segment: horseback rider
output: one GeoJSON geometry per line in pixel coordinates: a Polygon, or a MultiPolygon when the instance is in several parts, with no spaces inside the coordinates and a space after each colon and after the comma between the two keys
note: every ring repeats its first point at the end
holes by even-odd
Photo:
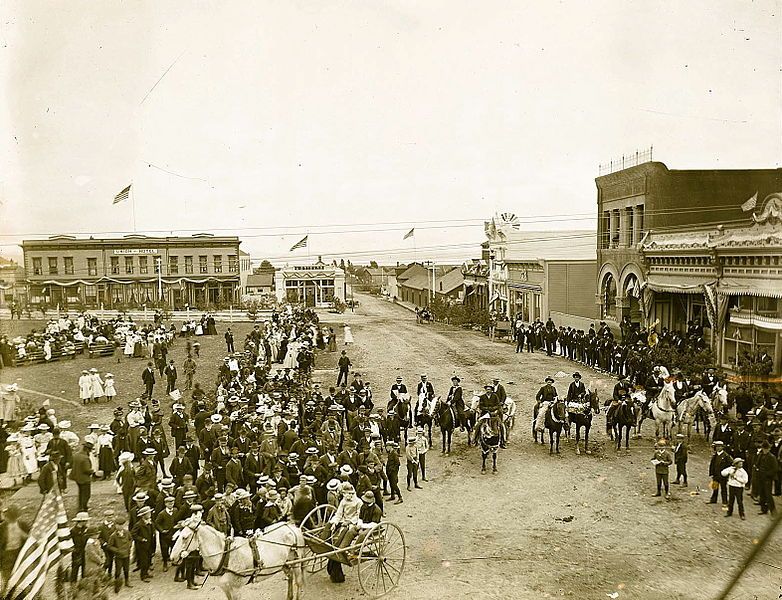
{"type": "Polygon", "coordinates": [[[494,386],[488,384],[484,386],[484,392],[479,399],[479,411],[482,416],[488,415],[492,426],[496,427],[500,434],[500,447],[506,448],[506,434],[504,424],[501,417],[503,406],[495,390],[494,386]]]}
{"type": "Polygon", "coordinates": [[[691,389],[681,370],[678,370],[673,373],[675,379],[673,383],[675,400],[677,407],[681,401],[691,396],[696,390],[691,389]]]}
{"type": "Polygon", "coordinates": [[[392,385],[390,392],[390,399],[387,405],[387,411],[394,409],[401,395],[408,393],[406,385],[403,382],[402,376],[397,376],[396,383],[392,385]]]}
{"type": "Polygon", "coordinates": [[[572,374],[574,381],[570,383],[567,393],[566,400],[568,402],[578,401],[582,402],[586,395],[587,390],[585,385],[581,380],[581,375],[578,371],[572,374]]]}
{"type": "Polygon", "coordinates": [[[628,375],[622,375],[614,387],[612,396],[614,401],[619,401],[620,397],[620,393],[623,389],[627,395],[631,394],[633,391],[633,386],[628,375]]]}
{"type": "Polygon", "coordinates": [[[553,384],[555,380],[550,376],[545,377],[545,384],[541,387],[536,396],[536,402],[538,406],[543,402],[553,402],[558,396],[557,391],[553,384]]]}
{"type": "Polygon", "coordinates": [[[463,397],[463,391],[460,385],[460,378],[455,375],[451,379],[452,385],[449,390],[446,402],[456,413],[457,417],[457,421],[461,431],[464,431],[465,418],[464,417],[465,405],[463,397]]]}
{"type": "Polygon", "coordinates": [[[662,376],[660,367],[654,367],[651,375],[647,379],[645,384],[646,398],[643,407],[643,413],[647,412],[652,401],[656,399],[659,394],[662,390],[664,385],[664,380],[662,376]]]}

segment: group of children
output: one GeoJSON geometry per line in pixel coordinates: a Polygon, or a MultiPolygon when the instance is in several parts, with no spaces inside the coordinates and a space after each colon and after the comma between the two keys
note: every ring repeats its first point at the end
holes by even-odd
{"type": "MultiPolygon", "coordinates": [[[[669,468],[673,462],[676,466],[676,478],[675,483],[687,487],[687,473],[686,466],[688,459],[688,449],[684,434],[678,433],[676,437],[676,444],[672,454],[665,439],[660,439],[655,445],[655,450],[651,461],[655,468],[656,480],[656,490],[655,497],[660,497],[664,488],[666,499],[670,499],[669,468]]],[[[745,520],[745,514],[743,500],[743,492],[749,480],[748,474],[744,468],[744,459],[739,457],[732,459],[726,455],[726,459],[724,463],[717,460],[724,444],[719,440],[713,443],[715,453],[711,463],[718,463],[713,471],[727,480],[728,498],[726,517],[733,516],[734,505],[738,505],[740,519],[745,520]]],[[[712,496],[708,503],[716,503],[717,495],[721,485],[716,480],[711,483],[712,496]]]]}
{"type": "Polygon", "coordinates": [[[95,367],[88,370],[83,370],[78,382],[79,388],[79,395],[83,405],[96,402],[112,402],[117,395],[113,373],[106,373],[103,380],[95,367]]]}

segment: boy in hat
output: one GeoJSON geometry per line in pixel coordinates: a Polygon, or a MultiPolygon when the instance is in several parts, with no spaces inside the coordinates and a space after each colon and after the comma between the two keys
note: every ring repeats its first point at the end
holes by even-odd
{"type": "Polygon", "coordinates": [[[158,514],[155,520],[155,527],[158,532],[163,564],[163,571],[167,573],[170,560],[170,552],[173,545],[172,537],[177,523],[174,502],[175,498],[169,495],[164,498],[164,508],[158,514]]]}
{"type": "Polygon", "coordinates": [[[742,458],[735,458],[731,466],[726,468],[721,472],[722,476],[727,478],[727,483],[729,494],[729,498],[728,509],[725,517],[730,517],[733,513],[734,503],[738,504],[739,515],[741,520],[745,520],[745,515],[743,501],[743,492],[748,480],[748,475],[743,466],[744,462],[742,458]]]}
{"type": "Polygon", "coordinates": [[[114,561],[114,556],[109,547],[109,542],[111,537],[116,529],[115,520],[115,514],[113,509],[108,509],[104,511],[104,518],[98,529],[98,539],[104,553],[105,559],[103,567],[107,574],[111,577],[114,561]]]}
{"type": "Polygon", "coordinates": [[[410,483],[412,478],[412,480],[416,489],[422,489],[418,482],[419,456],[419,447],[417,441],[417,436],[413,435],[409,439],[407,443],[406,450],[407,485],[407,490],[411,491],[410,483]]]}
{"type": "Polygon", "coordinates": [[[108,548],[111,554],[114,558],[114,587],[115,593],[119,593],[121,586],[121,581],[120,577],[124,575],[125,586],[129,588],[133,587],[129,583],[129,559],[131,548],[131,537],[126,526],[126,518],[121,514],[116,516],[115,521],[115,528],[108,541],[108,548]]]}
{"type": "Polygon", "coordinates": [[[79,570],[83,579],[85,575],[86,561],[85,552],[86,546],[89,536],[87,525],[89,521],[89,516],[87,512],[78,512],[74,518],[74,524],[70,530],[73,543],[71,575],[71,582],[77,582],[79,570]]]}
{"type": "Polygon", "coordinates": [[[688,486],[686,466],[688,459],[688,448],[684,434],[678,433],[676,435],[676,445],[674,449],[674,460],[676,467],[677,478],[675,482],[676,484],[680,484],[684,487],[688,486]]]}
{"type": "Polygon", "coordinates": [[[666,442],[661,439],[655,445],[655,451],[651,461],[655,468],[657,491],[655,495],[657,497],[661,496],[661,488],[664,486],[666,494],[666,499],[670,499],[669,480],[669,467],[673,461],[670,452],[668,451],[666,442]]]}
{"type": "Polygon", "coordinates": [[[399,491],[398,481],[400,465],[400,459],[398,451],[399,445],[397,442],[392,440],[386,444],[387,452],[387,458],[385,468],[391,494],[389,500],[390,501],[396,500],[396,504],[401,504],[403,501],[400,489],[399,491]]]}
{"type": "Polygon", "coordinates": [[[135,545],[136,554],[140,571],[140,577],[143,582],[148,582],[152,579],[149,576],[149,571],[151,564],[153,548],[152,544],[155,533],[154,526],[152,522],[152,509],[148,506],[144,506],[138,512],[138,519],[132,531],[132,535],[135,545]]]}

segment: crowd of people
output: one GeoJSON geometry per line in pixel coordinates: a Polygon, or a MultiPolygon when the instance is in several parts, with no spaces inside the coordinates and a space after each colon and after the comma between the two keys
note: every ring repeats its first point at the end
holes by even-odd
{"type": "MultiPolygon", "coordinates": [[[[388,436],[382,407],[375,411],[371,387],[355,372],[351,383],[324,390],[311,379],[315,351],[337,350],[334,329],[321,326],[315,311],[287,308],[266,323],[255,325],[237,352],[230,328],[225,332],[226,348],[232,350],[218,367],[215,385],[204,389],[197,381],[187,395],[168,395],[178,389],[173,361],[166,364],[166,349],[171,340],[157,339],[140,380],[144,393],[115,408],[111,424],[93,423],[82,439],[71,431],[68,421],[58,420],[53,409],[45,407],[20,421],[18,410],[10,412],[2,427],[3,478],[21,483],[36,478],[41,494],[75,484],[78,491],[78,512],[73,523],[85,531],[74,536],[73,579],[83,569],[85,540],[91,539],[103,549],[105,570],[115,578],[115,590],[130,584],[128,557],[134,556],[141,581],[148,581],[154,570],[152,557],[160,555],[163,571],[169,570],[173,534],[194,514],[225,534],[246,536],[285,519],[298,524],[319,504],[330,503],[337,509],[330,525],[335,543],[347,546],[372,522],[378,522],[388,501],[403,502],[398,483],[400,461],[408,465],[408,490],[426,480],[425,456],[429,444],[422,431],[409,436],[401,449],[399,431],[388,436]],[[90,512],[92,484],[98,479],[113,481],[125,509],[96,515],[90,512]],[[156,390],[155,374],[167,377],[166,397],[156,390]]],[[[86,403],[106,396],[107,381],[94,370],[83,374],[82,398],[86,403]]],[[[177,569],[174,578],[195,590],[199,569],[197,556],[191,556],[177,569]]],[[[344,581],[339,563],[330,560],[329,572],[334,582],[344,581]]],[[[192,358],[189,339],[185,363],[192,358]]]]}
{"type": "MultiPolygon", "coordinates": [[[[427,481],[426,460],[432,436],[423,429],[436,393],[425,373],[413,390],[399,376],[386,399],[377,402],[372,388],[353,367],[345,351],[340,356],[336,386],[322,387],[311,378],[316,351],[337,351],[334,329],[322,326],[315,311],[287,307],[247,333],[238,350],[230,327],[224,332],[227,354],[218,368],[214,385],[202,387],[194,378],[198,345],[186,339],[186,394],[181,393],[176,365],[167,358],[174,330],[160,322],[137,329],[145,335],[142,355],[149,359],[138,384],[145,391],[114,410],[112,423],[93,423],[81,439],[66,420],[59,420],[53,409],[43,405],[35,415],[20,416],[18,391],[14,384],[5,388],[0,405],[0,477],[15,484],[29,483],[35,476],[41,494],[75,485],[78,491],[78,514],[74,517],[72,577],[84,572],[86,544],[100,546],[105,571],[114,578],[116,591],[130,584],[129,560],[134,560],[141,581],[150,581],[158,555],[163,572],[169,572],[174,535],[193,515],[226,535],[248,536],[282,520],[300,524],[318,504],[331,504],[336,510],[327,530],[336,546],[348,546],[384,516],[390,502],[403,503],[399,480],[402,463],[406,466],[406,488],[409,493],[427,481]],[[123,509],[90,513],[92,484],[99,479],[113,481],[123,509]],[[157,386],[156,375],[166,379],[165,395],[157,386]],[[413,407],[409,397],[424,398],[413,407]]],[[[775,511],[773,499],[780,491],[779,451],[782,444],[782,407],[777,400],[751,414],[750,425],[721,423],[714,429],[714,453],[710,467],[716,503],[720,489],[729,516],[736,502],[741,516],[745,515],[738,484],[749,487],[765,513],[775,511]]],[[[617,344],[605,323],[580,337],[551,323],[517,327],[517,349],[545,350],[620,376],[613,401],[623,402],[634,385],[646,383],[629,357],[613,360],[603,343],[617,344]]],[[[661,439],[653,457],[659,492],[669,492],[668,467],[674,463],[686,486],[686,442],[678,437],[674,449],[661,439]]],[[[102,379],[95,368],[82,374],[78,388],[85,404],[108,396],[116,403],[116,392],[109,373],[102,379]]],[[[480,414],[502,411],[507,396],[497,378],[477,400],[480,414]]],[[[173,577],[195,590],[202,574],[198,557],[193,553],[177,567],[173,577]]],[[[24,525],[19,523],[0,565],[5,582],[24,537],[24,525]]],[[[180,337],[217,334],[207,320],[180,328],[180,337]]],[[[453,377],[447,400],[462,414],[465,406],[458,376],[453,377]]],[[[339,562],[329,560],[328,571],[333,582],[345,581],[339,562]]],[[[6,524],[18,520],[18,512],[11,506],[5,515],[6,524]]],[[[649,345],[649,338],[626,345],[649,345]]],[[[500,444],[505,446],[507,432],[502,430],[500,444]]]]}

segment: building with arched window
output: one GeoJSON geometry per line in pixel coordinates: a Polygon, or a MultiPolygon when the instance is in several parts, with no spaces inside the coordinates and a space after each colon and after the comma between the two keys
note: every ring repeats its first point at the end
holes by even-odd
{"type": "Polygon", "coordinates": [[[730,170],[671,170],[661,162],[652,162],[650,153],[646,162],[622,169],[625,163],[619,162],[619,170],[605,172],[596,178],[598,211],[597,286],[596,301],[603,319],[616,325],[625,317],[644,325],[655,322],[670,329],[683,329],[690,319],[708,328],[707,303],[698,291],[702,285],[713,282],[713,267],[708,256],[689,257],[686,270],[646,261],[659,259],[648,252],[650,235],[657,240],[666,235],[686,234],[694,229],[749,222],[750,215],[741,207],[751,197],[765,198],[770,193],[782,190],[782,169],[730,170]]]}

